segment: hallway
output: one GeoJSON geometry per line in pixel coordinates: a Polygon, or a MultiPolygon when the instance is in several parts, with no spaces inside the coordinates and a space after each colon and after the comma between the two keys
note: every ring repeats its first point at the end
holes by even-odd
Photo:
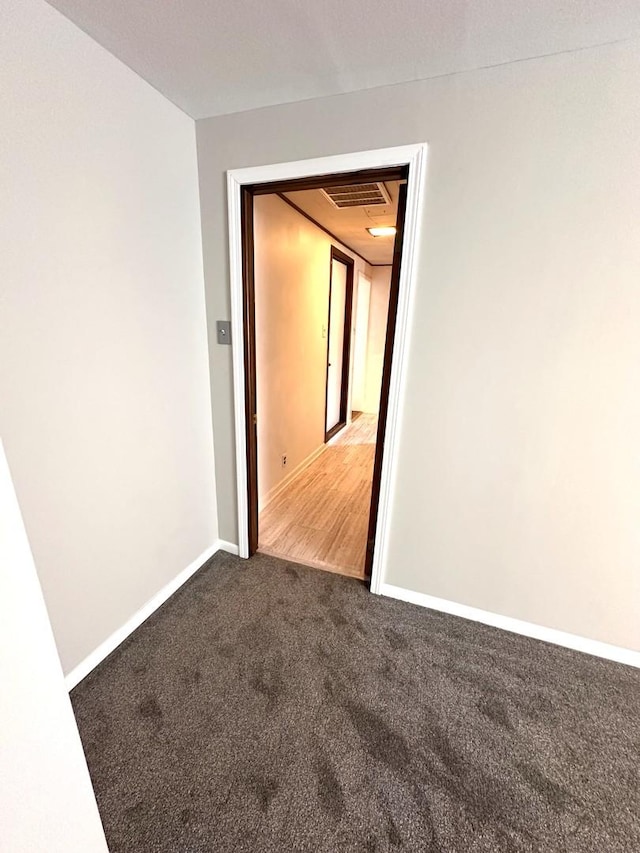
{"type": "Polygon", "coordinates": [[[378,415],[360,413],[355,416],[353,422],[337,436],[311,464],[262,510],[259,519],[259,551],[352,577],[363,578],[378,415]]]}

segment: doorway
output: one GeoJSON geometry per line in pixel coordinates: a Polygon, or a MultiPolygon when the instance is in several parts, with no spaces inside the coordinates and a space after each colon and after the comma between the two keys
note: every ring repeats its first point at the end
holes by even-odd
{"type": "Polygon", "coordinates": [[[320,187],[285,187],[280,192],[254,191],[252,208],[253,342],[255,357],[255,388],[250,390],[255,406],[255,446],[258,506],[258,552],[365,580],[367,569],[367,551],[384,352],[393,349],[393,319],[388,313],[396,236],[401,242],[406,169],[389,169],[347,180],[340,174],[341,185],[332,186],[333,176],[322,176],[320,187]],[[365,389],[354,388],[352,358],[354,269],[372,281],[366,323],[365,389]]]}
{"type": "MultiPolygon", "coordinates": [[[[399,182],[402,199],[398,207],[405,215],[400,217],[394,243],[388,317],[380,394],[380,415],[376,430],[375,455],[366,543],[365,574],[371,578],[371,590],[378,591],[381,565],[388,529],[390,491],[397,441],[397,419],[406,346],[410,297],[415,277],[415,254],[413,250],[421,206],[426,146],[420,145],[261,168],[237,170],[228,174],[232,294],[232,327],[234,339],[234,385],[236,401],[236,444],[238,468],[239,549],[241,556],[249,557],[258,547],[258,496],[255,309],[255,276],[253,244],[253,203],[260,195],[381,182],[395,180],[399,182]],[[353,170],[348,166],[368,166],[353,170]]],[[[347,382],[327,382],[324,426],[325,436],[338,427],[329,442],[338,441],[348,418],[343,406],[347,382]],[[328,396],[331,385],[334,397],[328,396]]],[[[354,300],[347,298],[348,266],[335,267],[332,254],[332,278],[340,295],[331,306],[335,328],[354,300]]],[[[338,357],[335,374],[342,376],[350,369],[351,337],[334,338],[335,348],[331,354],[331,339],[327,333],[326,352],[338,357]]],[[[353,273],[349,284],[353,293],[353,273]]],[[[327,379],[330,370],[327,359],[327,379]]]]}
{"type": "Polygon", "coordinates": [[[325,428],[325,443],[344,428],[347,422],[348,391],[350,370],[351,326],[353,295],[354,260],[332,245],[329,288],[329,314],[328,318],[325,428]]]}

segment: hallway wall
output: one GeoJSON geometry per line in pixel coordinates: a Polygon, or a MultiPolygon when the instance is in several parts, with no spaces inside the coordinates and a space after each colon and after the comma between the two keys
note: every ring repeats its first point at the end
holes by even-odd
{"type": "MultiPolygon", "coordinates": [[[[640,52],[637,40],[443,77],[198,121],[197,126],[209,323],[229,314],[226,210],[223,186],[224,170],[418,142],[429,142],[426,197],[399,443],[400,454],[391,515],[392,529],[384,572],[388,584],[629,648],[640,649],[640,529],[638,523],[640,404],[637,369],[640,359],[640,169],[640,52]]],[[[220,527],[222,536],[233,541],[237,535],[231,353],[211,347],[220,527]]]]}
{"type": "Polygon", "coordinates": [[[275,488],[312,454],[324,445],[327,344],[326,332],[328,317],[331,244],[354,258],[356,277],[358,270],[369,271],[369,265],[331,238],[276,195],[257,195],[254,201],[255,273],[259,501],[263,502],[275,488]],[[287,456],[286,468],[281,463],[283,454],[287,456]]]}
{"type": "Polygon", "coordinates": [[[391,277],[391,266],[374,266],[372,270],[368,325],[366,369],[364,412],[378,414],[380,398],[384,357],[391,277]]]}

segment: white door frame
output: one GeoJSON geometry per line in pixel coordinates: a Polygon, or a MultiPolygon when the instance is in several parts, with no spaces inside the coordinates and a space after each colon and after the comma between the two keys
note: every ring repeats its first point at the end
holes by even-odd
{"type": "Polygon", "coordinates": [[[241,557],[249,557],[245,403],[245,388],[241,195],[243,185],[264,183],[368,169],[408,165],[409,169],[397,312],[380,491],[371,580],[371,592],[380,593],[387,556],[393,489],[396,478],[399,436],[398,425],[402,402],[409,343],[410,315],[417,274],[417,250],[425,187],[427,144],[410,145],[227,171],[233,371],[239,551],[241,557]]]}

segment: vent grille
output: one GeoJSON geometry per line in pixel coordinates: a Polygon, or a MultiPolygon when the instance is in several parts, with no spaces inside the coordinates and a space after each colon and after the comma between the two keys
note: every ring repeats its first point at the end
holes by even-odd
{"type": "Polygon", "coordinates": [[[358,207],[383,206],[391,203],[390,196],[382,183],[368,183],[364,184],[347,185],[320,189],[326,198],[338,209],[358,207]]]}

